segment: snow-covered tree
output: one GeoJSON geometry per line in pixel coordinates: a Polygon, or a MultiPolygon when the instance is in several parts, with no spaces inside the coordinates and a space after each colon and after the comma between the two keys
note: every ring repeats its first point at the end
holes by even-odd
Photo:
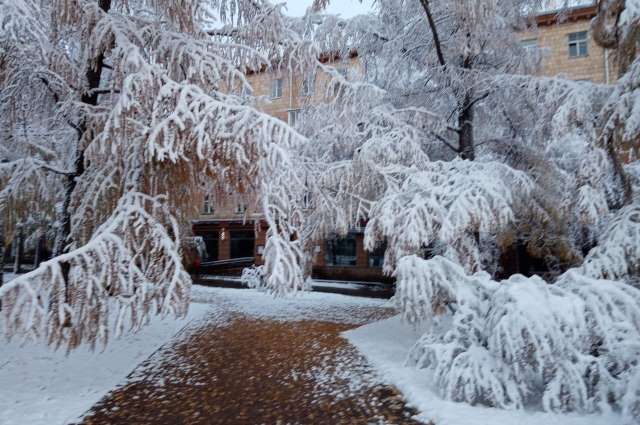
{"type": "MultiPolygon", "coordinates": [[[[610,86],[525,75],[535,62],[520,47],[513,31],[531,26],[531,14],[543,3],[533,1],[447,2],[379,0],[376,4],[376,14],[347,21],[308,15],[318,42],[343,53],[356,48],[363,67],[363,81],[353,82],[333,78],[339,95],[327,105],[308,109],[299,127],[311,141],[303,150],[309,190],[315,193],[307,213],[305,237],[320,238],[333,233],[343,233],[366,220],[365,243],[369,251],[385,244],[385,271],[397,277],[395,303],[407,322],[427,321],[433,325],[408,355],[410,362],[433,373],[434,387],[444,398],[505,408],[537,407],[549,411],[601,412],[613,409],[623,411],[630,422],[639,416],[640,294],[638,287],[638,234],[637,157],[624,151],[637,150],[638,80],[636,48],[620,80],[610,86]],[[528,253],[544,261],[549,271],[545,277],[515,275],[500,281],[499,257],[516,243],[524,245],[528,253]]],[[[604,26],[618,34],[637,34],[637,2],[601,2],[599,14],[618,27],[604,26]]],[[[316,1],[318,10],[328,2],[316,1]]]]}
{"type": "Polygon", "coordinates": [[[260,0],[57,0],[52,2],[1,0],[0,5],[0,103],[1,153],[8,162],[1,164],[0,210],[4,220],[26,221],[25,211],[55,214],[53,258],[0,288],[6,335],[37,337],[72,348],[84,342],[105,343],[110,333],[142,327],[152,314],[184,316],[188,306],[191,281],[182,264],[181,246],[186,225],[196,214],[203,181],[219,190],[260,188],[264,213],[270,227],[266,248],[267,283],[275,289],[294,288],[302,278],[294,266],[301,251],[294,241],[299,221],[296,211],[297,181],[290,153],[304,139],[285,124],[257,110],[240,97],[230,94],[235,86],[249,86],[244,72],[267,66],[298,66],[306,61],[307,45],[292,30],[279,5],[260,0]],[[12,206],[28,202],[29,208],[16,209],[12,206]]]}

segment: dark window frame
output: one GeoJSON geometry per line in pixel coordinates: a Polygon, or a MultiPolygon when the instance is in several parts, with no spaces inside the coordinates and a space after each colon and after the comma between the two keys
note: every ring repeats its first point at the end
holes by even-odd
{"type": "Polygon", "coordinates": [[[330,239],[326,241],[325,260],[327,266],[342,267],[354,267],[357,263],[357,243],[355,234],[349,234],[344,237],[330,239]]]}

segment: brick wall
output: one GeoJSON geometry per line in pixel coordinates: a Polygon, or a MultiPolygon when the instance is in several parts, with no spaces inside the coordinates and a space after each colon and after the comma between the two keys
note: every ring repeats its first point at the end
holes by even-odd
{"type": "Polygon", "coordinates": [[[536,39],[542,59],[539,75],[550,76],[562,76],[575,80],[588,80],[598,83],[606,83],[615,80],[614,60],[611,51],[605,54],[605,50],[596,44],[593,40],[590,33],[590,25],[591,19],[588,15],[579,19],[562,22],[555,22],[539,26],[536,32],[520,34],[520,40],[527,40],[536,39]],[[587,31],[588,54],[584,57],[569,57],[569,33],[587,31]],[[608,71],[605,62],[606,58],[608,63],[608,71]]]}

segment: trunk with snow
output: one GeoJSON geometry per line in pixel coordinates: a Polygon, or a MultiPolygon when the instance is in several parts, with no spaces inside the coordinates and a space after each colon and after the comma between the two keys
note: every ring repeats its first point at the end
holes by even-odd
{"type": "Polygon", "coordinates": [[[19,228],[13,242],[14,250],[14,260],[13,273],[17,274],[21,273],[22,269],[22,262],[24,251],[24,235],[22,227],[19,228]]]}
{"type": "Polygon", "coordinates": [[[470,93],[466,93],[460,108],[459,121],[459,150],[461,159],[474,160],[475,158],[474,134],[473,136],[474,127],[473,123],[474,119],[474,106],[472,100],[472,96],[470,93]]]}
{"type": "Polygon", "coordinates": [[[35,247],[34,252],[33,264],[33,268],[35,269],[41,264],[42,249],[44,242],[44,236],[38,236],[35,247]]]}

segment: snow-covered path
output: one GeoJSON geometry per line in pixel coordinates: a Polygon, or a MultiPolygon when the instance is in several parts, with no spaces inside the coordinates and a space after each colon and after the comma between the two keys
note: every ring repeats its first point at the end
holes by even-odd
{"type": "Polygon", "coordinates": [[[573,424],[613,425],[620,417],[561,415],[506,411],[442,401],[429,390],[429,379],[421,372],[404,366],[403,362],[411,343],[421,334],[401,324],[396,317],[387,319],[392,313],[384,300],[320,293],[308,293],[292,298],[275,298],[256,291],[195,286],[193,292],[193,301],[188,317],[183,321],[156,320],[141,332],[112,342],[103,353],[94,353],[81,349],[67,356],[62,352],[52,352],[44,346],[6,344],[0,345],[0,425],[56,425],[80,421],[85,424],[242,423],[393,423],[412,424],[416,419],[435,420],[436,425],[573,424]]]}
{"type": "Polygon", "coordinates": [[[360,354],[339,334],[343,331],[393,314],[380,301],[329,294],[310,293],[293,299],[277,299],[254,291],[216,288],[196,290],[195,300],[212,302],[215,306],[205,325],[191,333],[190,337],[162,350],[138,368],[126,383],[101,400],[83,420],[83,424],[247,424],[308,423],[353,424],[392,423],[415,424],[411,418],[416,412],[407,408],[397,390],[380,383],[375,373],[360,354]]]}
{"type": "Polygon", "coordinates": [[[67,355],[64,350],[55,351],[41,344],[21,344],[15,341],[8,343],[4,340],[0,343],[0,425],[51,425],[66,424],[77,419],[102,397],[119,383],[143,361],[185,327],[196,323],[211,310],[211,305],[193,303],[187,317],[179,321],[154,319],[151,324],[138,333],[127,335],[119,339],[112,340],[104,351],[95,353],[83,347],[67,355]]]}
{"type": "MultiPolygon", "coordinates": [[[[305,389],[297,392],[308,404],[297,402],[290,405],[303,410],[322,397],[339,400],[345,407],[338,417],[375,417],[379,399],[389,400],[396,414],[409,415],[397,393],[377,383],[374,374],[362,357],[339,335],[342,331],[389,316],[384,300],[351,297],[334,294],[308,293],[293,298],[279,299],[251,290],[194,287],[189,317],[182,321],[156,320],[140,332],[111,342],[104,352],[94,353],[82,348],[66,356],[64,352],[54,352],[42,345],[21,345],[14,342],[0,346],[0,425],[54,425],[80,421],[87,423],[117,423],[117,414],[147,413],[161,421],[160,411],[147,409],[148,393],[128,398],[129,402],[141,401],[139,409],[130,409],[113,403],[123,391],[132,391],[130,387],[152,389],[156,394],[170,387],[171,379],[182,379],[179,393],[173,393],[174,401],[190,390],[200,394],[203,387],[230,394],[237,400],[246,400],[250,376],[264,374],[257,382],[268,382],[269,366],[284,382],[273,382],[274,387],[305,389]],[[81,417],[96,404],[101,416],[81,417]],[[204,359],[197,354],[210,353],[206,364],[196,362],[204,359]],[[181,349],[190,348],[191,355],[177,355],[181,349]],[[365,391],[369,396],[352,397],[358,391],[365,391]],[[225,385],[217,382],[222,376],[228,378],[225,385]],[[229,347],[235,347],[231,358],[222,355],[231,353],[229,347]],[[260,350],[269,351],[266,356],[258,354],[260,350]],[[107,404],[109,417],[102,410],[107,404]],[[281,354],[280,363],[272,361],[281,354]],[[266,340],[260,335],[271,335],[266,340]],[[196,346],[199,340],[204,346],[196,346]],[[217,350],[226,346],[222,353],[217,350]]],[[[288,411],[261,392],[252,398],[273,404],[273,412],[288,411]]],[[[146,422],[141,418],[129,418],[127,423],[146,422]]],[[[202,423],[217,423],[213,419],[202,416],[202,423]]],[[[193,413],[189,403],[181,403],[187,411],[193,413]]],[[[171,394],[164,393],[164,398],[171,399],[171,394]]],[[[174,405],[170,411],[181,411],[174,405]]],[[[283,400],[292,399],[282,394],[283,400]]]]}

